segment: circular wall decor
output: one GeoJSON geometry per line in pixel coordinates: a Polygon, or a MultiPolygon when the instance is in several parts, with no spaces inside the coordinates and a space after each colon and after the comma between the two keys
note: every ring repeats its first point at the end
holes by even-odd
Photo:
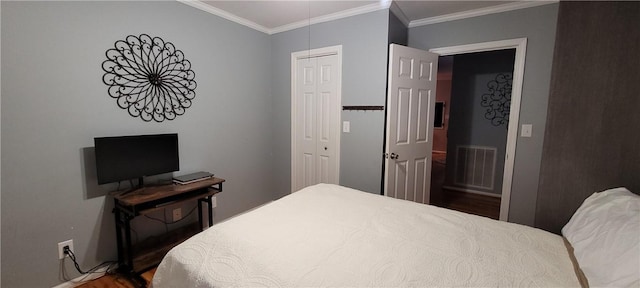
{"type": "Polygon", "coordinates": [[[115,99],[119,107],[127,110],[131,116],[138,117],[147,122],[152,120],[158,122],[175,119],[179,115],[184,114],[186,109],[190,107],[195,96],[195,89],[197,85],[194,79],[196,74],[191,70],[191,63],[185,59],[183,52],[176,49],[174,45],[158,37],[152,37],[146,34],[138,36],[130,35],[123,40],[115,41],[115,48],[107,49],[106,54],[107,59],[102,64],[102,69],[106,72],[103,77],[103,82],[109,86],[108,94],[115,99]]]}
{"type": "Polygon", "coordinates": [[[504,125],[508,127],[509,118],[511,101],[512,81],[512,76],[510,73],[502,74],[497,74],[495,80],[488,81],[487,86],[489,91],[481,96],[481,106],[487,108],[485,115],[486,119],[491,121],[492,125],[497,126],[504,125]]]}

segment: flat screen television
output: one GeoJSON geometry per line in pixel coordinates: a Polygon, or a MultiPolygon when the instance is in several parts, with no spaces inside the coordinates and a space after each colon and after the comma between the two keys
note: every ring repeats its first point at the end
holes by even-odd
{"type": "Polygon", "coordinates": [[[143,177],[179,171],[178,134],[157,134],[155,135],[144,135],[109,137],[100,137],[94,138],[97,175],[98,184],[103,184],[127,180],[138,179],[138,187],[143,187],[143,177]]]}
{"type": "Polygon", "coordinates": [[[445,103],[439,101],[435,103],[434,128],[443,128],[445,123],[444,124],[445,107],[445,103]]]}

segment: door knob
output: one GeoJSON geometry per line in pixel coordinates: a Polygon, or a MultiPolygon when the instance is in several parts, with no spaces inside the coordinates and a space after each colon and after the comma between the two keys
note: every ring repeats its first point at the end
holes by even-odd
{"type": "Polygon", "coordinates": [[[398,159],[399,155],[395,153],[391,153],[390,158],[391,159],[398,159]]]}

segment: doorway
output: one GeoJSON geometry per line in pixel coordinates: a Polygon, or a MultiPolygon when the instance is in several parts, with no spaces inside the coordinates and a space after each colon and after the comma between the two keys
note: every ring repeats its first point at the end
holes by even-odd
{"type": "Polygon", "coordinates": [[[513,71],[516,49],[505,49],[490,51],[460,54],[440,57],[438,69],[438,87],[436,95],[436,121],[433,137],[432,176],[431,187],[431,204],[499,220],[503,176],[509,117],[512,88],[513,71]]]}
{"type": "MultiPolygon", "coordinates": [[[[520,108],[524,70],[527,40],[526,38],[515,39],[487,42],[430,49],[429,52],[442,56],[456,55],[461,54],[509,49],[515,49],[515,59],[513,65],[510,108],[507,125],[507,138],[504,159],[504,163],[495,163],[504,166],[500,199],[500,207],[499,220],[504,221],[508,221],[510,199],[514,165],[516,144],[517,140],[520,108]]],[[[387,107],[387,130],[385,131],[387,143],[391,134],[394,134],[389,131],[389,119],[398,116],[389,114],[401,112],[387,107]]],[[[388,190],[387,182],[387,178],[395,176],[390,174],[390,170],[386,169],[383,172],[385,180],[383,187],[384,191],[384,195],[391,195],[388,190]]],[[[390,159],[393,152],[389,150],[389,145],[385,145],[385,165],[391,160],[397,161],[397,158],[390,159]]],[[[428,111],[429,115],[435,114],[435,102],[430,107],[428,111]]],[[[389,82],[388,87],[393,87],[394,78],[389,76],[389,82]]],[[[387,97],[393,97],[389,91],[387,97]]],[[[391,54],[390,59],[397,58],[391,54]]],[[[428,158],[432,158],[432,153],[429,154],[428,158]]],[[[432,135],[428,133],[429,141],[432,135]]],[[[390,61],[390,72],[392,66],[390,61]]],[[[430,116],[432,121],[434,116],[430,116]]],[[[433,125],[433,120],[429,125],[433,125]]],[[[431,176],[431,171],[427,174],[431,176]]],[[[428,165],[430,171],[431,165],[428,165]]]]}
{"type": "Polygon", "coordinates": [[[504,161],[504,169],[502,181],[502,190],[500,198],[500,211],[499,220],[504,221],[508,221],[509,208],[515,158],[515,154],[518,131],[519,120],[525,60],[527,42],[526,38],[513,39],[472,44],[446,47],[430,49],[431,52],[437,53],[442,56],[446,56],[470,53],[501,50],[508,49],[515,49],[515,58],[513,66],[513,78],[512,80],[510,109],[508,119],[507,138],[504,161]]]}

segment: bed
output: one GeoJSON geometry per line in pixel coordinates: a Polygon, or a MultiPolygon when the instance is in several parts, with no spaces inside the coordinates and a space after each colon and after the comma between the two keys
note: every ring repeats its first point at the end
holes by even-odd
{"type": "MultiPolygon", "coordinates": [[[[321,287],[333,286],[346,287],[410,287],[443,286],[574,287],[585,286],[577,275],[582,273],[573,253],[575,247],[561,236],[525,226],[373,194],[335,185],[319,184],[304,189],[213,226],[189,239],[169,252],[158,267],[152,283],[154,288],[175,287],[321,287]]],[[[640,257],[638,239],[632,236],[630,243],[640,257]]],[[[631,264],[631,273],[639,267],[631,264]]],[[[577,223],[575,230],[585,223],[577,223]]],[[[640,210],[640,203],[634,209],[640,210]]]]}

